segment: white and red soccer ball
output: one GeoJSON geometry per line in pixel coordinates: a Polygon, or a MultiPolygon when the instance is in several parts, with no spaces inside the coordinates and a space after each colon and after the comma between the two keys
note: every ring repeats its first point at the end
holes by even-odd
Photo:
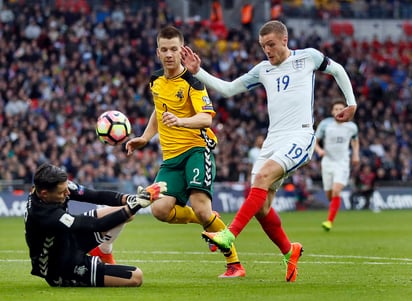
{"type": "Polygon", "coordinates": [[[114,110],[110,110],[105,112],[100,115],[97,121],[96,126],[96,132],[100,141],[106,144],[113,145],[117,145],[122,143],[126,141],[128,137],[131,133],[131,125],[129,120],[126,115],[119,111],[114,110]]]}

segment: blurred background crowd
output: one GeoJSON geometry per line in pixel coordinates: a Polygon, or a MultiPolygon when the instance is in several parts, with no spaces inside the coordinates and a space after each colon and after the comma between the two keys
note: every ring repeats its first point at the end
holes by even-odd
{"type": "MultiPolygon", "coordinates": [[[[32,183],[33,172],[39,164],[46,161],[64,167],[73,179],[85,185],[113,187],[132,193],[137,185],[146,185],[153,180],[161,161],[161,154],[156,139],[128,159],[122,147],[105,146],[96,138],[95,125],[97,117],[106,110],[115,109],[126,113],[133,126],[133,135],[141,135],[153,108],[148,86],[151,73],[160,67],[156,57],[156,36],[158,29],[167,24],[174,24],[184,31],[186,42],[201,55],[203,67],[224,79],[230,80],[248,71],[250,67],[265,58],[255,36],[246,25],[227,29],[224,38],[211,29],[204,20],[183,21],[175,16],[164,1],[17,1],[2,1],[0,13],[0,162],[0,189],[26,187],[32,183]]],[[[327,39],[315,33],[306,35],[290,31],[290,48],[315,47],[343,65],[351,78],[358,103],[358,110],[355,120],[359,127],[361,165],[371,167],[378,183],[408,185],[412,179],[411,167],[412,103],[412,40],[357,40],[352,37],[327,39]]],[[[268,122],[264,90],[258,89],[226,100],[210,89],[209,92],[217,113],[213,128],[220,140],[216,149],[217,173],[216,181],[247,182],[254,154],[266,132],[268,122]]],[[[412,1],[376,1],[272,1],[272,9],[280,5],[282,9],[278,17],[288,25],[288,17],[329,18],[343,17],[364,18],[412,18],[412,1]]],[[[329,115],[331,102],[342,95],[331,77],[317,72],[315,102],[315,124],[329,115]]],[[[320,161],[315,155],[310,164],[300,170],[292,180],[309,185],[320,181],[320,161]]]]}

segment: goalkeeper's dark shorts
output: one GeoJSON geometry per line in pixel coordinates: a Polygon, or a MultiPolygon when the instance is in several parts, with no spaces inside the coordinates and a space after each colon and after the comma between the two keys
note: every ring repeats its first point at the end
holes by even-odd
{"type": "Polygon", "coordinates": [[[183,206],[188,202],[191,190],[194,189],[203,191],[209,195],[212,200],[213,193],[213,184],[216,173],[215,157],[208,147],[195,147],[176,157],[164,161],[161,166],[159,171],[156,177],[155,182],[163,181],[167,182],[167,191],[164,195],[169,195],[174,197],[177,199],[177,203],[183,206]]]}
{"type": "Polygon", "coordinates": [[[124,265],[115,265],[105,264],[96,256],[92,256],[84,255],[82,261],[73,266],[70,265],[64,268],[65,272],[61,276],[47,277],[46,280],[50,286],[71,287],[104,287],[104,275],[128,279],[132,278],[132,271],[136,271],[136,267],[124,265]]]}

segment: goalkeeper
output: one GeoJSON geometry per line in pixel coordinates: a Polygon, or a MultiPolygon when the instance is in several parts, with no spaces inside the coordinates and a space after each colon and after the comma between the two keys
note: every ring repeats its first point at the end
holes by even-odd
{"type": "Polygon", "coordinates": [[[166,192],[166,183],[162,182],[152,184],[144,189],[139,187],[137,195],[131,195],[105,190],[95,190],[89,189],[68,180],[68,176],[66,172],[55,166],[47,163],[40,166],[35,172],[33,189],[29,195],[25,216],[25,237],[29,250],[32,266],[31,274],[44,278],[50,286],[80,286],[84,287],[123,286],[141,286],[143,279],[143,273],[138,267],[104,263],[99,256],[89,256],[97,247],[106,245],[111,247],[111,243],[117,238],[125,223],[131,220],[139,209],[148,206],[157,199],[163,196],[162,192],[166,192]],[[68,204],[69,200],[112,206],[92,210],[80,215],[73,215],[68,212],[68,204]]]}

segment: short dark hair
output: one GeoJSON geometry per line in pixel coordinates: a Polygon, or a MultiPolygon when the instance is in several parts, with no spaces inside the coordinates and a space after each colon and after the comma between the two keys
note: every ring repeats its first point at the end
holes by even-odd
{"type": "Polygon", "coordinates": [[[181,42],[183,43],[184,41],[184,37],[181,31],[175,27],[170,25],[169,25],[160,30],[160,31],[157,36],[157,42],[158,42],[160,38],[168,39],[172,39],[173,38],[178,37],[181,42]]]}
{"type": "Polygon", "coordinates": [[[68,177],[67,173],[65,171],[58,167],[48,163],[44,163],[37,169],[34,175],[34,186],[37,191],[45,190],[52,191],[56,189],[58,184],[67,181],[68,177]]]}
{"type": "Polygon", "coordinates": [[[331,107],[331,111],[334,107],[334,106],[339,104],[344,106],[345,107],[347,106],[346,102],[342,99],[338,98],[340,99],[336,99],[332,102],[331,107]]]}

